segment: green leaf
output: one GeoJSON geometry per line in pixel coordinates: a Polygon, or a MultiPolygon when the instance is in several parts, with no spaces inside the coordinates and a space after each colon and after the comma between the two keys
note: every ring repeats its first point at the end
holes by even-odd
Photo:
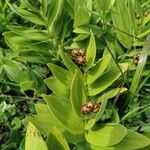
{"type": "Polygon", "coordinates": [[[73,75],[77,69],[78,71],[79,69],[71,59],[68,55],[69,54],[67,54],[61,50],[60,49],[60,54],[63,61],[66,66],[70,72],[72,72],[73,75]]]}
{"type": "Polygon", "coordinates": [[[148,150],[145,148],[147,148],[146,146],[150,145],[150,139],[144,136],[143,135],[136,132],[128,129],[127,132],[127,134],[123,140],[119,143],[113,146],[105,147],[101,147],[93,145],[89,146],[93,149],[96,150],[133,150],[143,148],[142,150],[148,150]]]}
{"type": "Polygon", "coordinates": [[[87,70],[91,68],[92,67],[95,60],[96,54],[96,45],[95,38],[92,32],[91,35],[88,47],[86,53],[86,68],[87,70]]]}
{"type": "Polygon", "coordinates": [[[116,30],[117,36],[119,40],[124,47],[129,48],[132,46],[133,42],[133,38],[136,34],[135,31],[137,30],[135,24],[135,18],[134,16],[135,12],[133,11],[131,6],[130,6],[132,3],[129,4],[127,0],[123,1],[121,0],[117,0],[119,1],[115,1],[115,4],[112,10],[112,14],[113,24],[116,30]],[[131,35],[133,36],[128,36],[131,35]],[[125,12],[127,13],[124,13],[125,12]]]}
{"type": "Polygon", "coordinates": [[[41,9],[43,16],[45,16],[47,11],[48,5],[49,4],[48,0],[41,0],[41,9]]]}
{"type": "Polygon", "coordinates": [[[49,35],[47,31],[45,30],[40,30],[32,29],[27,27],[17,26],[11,25],[6,26],[13,32],[21,36],[23,36],[23,37],[28,39],[29,40],[33,40],[42,41],[47,40],[49,39],[49,35]]]}
{"type": "MultiPolygon", "coordinates": [[[[121,74],[120,70],[116,67],[112,67],[112,68],[105,72],[104,73],[100,78],[99,78],[92,84],[88,87],[88,95],[91,96],[97,95],[99,93],[103,91],[108,87],[121,76],[121,74]]],[[[124,63],[122,64],[120,64],[120,66],[122,70],[122,72],[125,72],[127,70],[128,66],[128,64],[124,63]]]]}
{"type": "Polygon", "coordinates": [[[59,35],[62,25],[59,21],[61,21],[58,19],[61,19],[63,12],[63,10],[65,2],[64,0],[52,0],[51,5],[49,12],[48,20],[48,24],[47,27],[48,25],[48,30],[52,38],[56,37],[55,38],[59,35]]]}
{"type": "Polygon", "coordinates": [[[47,90],[47,88],[43,80],[43,78],[41,74],[35,69],[31,69],[33,70],[28,70],[30,71],[30,75],[32,78],[32,79],[35,83],[35,84],[34,88],[36,93],[34,94],[41,94],[46,92],[47,90]]]}
{"type": "Polygon", "coordinates": [[[23,139],[20,144],[19,146],[19,150],[25,150],[25,139],[23,139]]]}
{"type": "Polygon", "coordinates": [[[74,24],[74,28],[78,27],[82,25],[86,25],[89,24],[90,19],[90,15],[86,8],[81,6],[78,6],[77,10],[75,14],[74,24]]]}
{"type": "Polygon", "coordinates": [[[150,24],[147,25],[146,25],[140,30],[139,30],[138,36],[137,34],[137,38],[141,39],[142,38],[148,36],[150,32],[150,24]]]}
{"type": "Polygon", "coordinates": [[[142,76],[143,71],[146,64],[146,62],[150,48],[150,35],[149,37],[148,35],[147,40],[141,52],[140,59],[138,63],[138,65],[136,71],[132,80],[131,86],[129,90],[132,94],[135,94],[137,90],[140,80],[142,76]]]}
{"type": "Polygon", "coordinates": [[[101,104],[100,109],[96,115],[95,119],[96,121],[100,120],[103,115],[104,112],[107,105],[107,101],[108,99],[107,95],[105,96],[104,96],[102,101],[101,104]]]}
{"type": "Polygon", "coordinates": [[[23,46],[24,45],[31,44],[31,40],[29,41],[30,40],[22,36],[16,35],[18,34],[11,32],[13,31],[7,31],[9,32],[4,32],[3,35],[5,38],[5,40],[8,46],[13,50],[17,50],[22,48],[23,46]]]}
{"type": "Polygon", "coordinates": [[[19,15],[23,18],[34,23],[38,25],[44,25],[44,22],[42,18],[41,18],[36,14],[34,14],[24,9],[22,9],[18,7],[15,5],[13,5],[8,2],[8,0],[6,0],[6,1],[10,7],[15,13],[19,15]]]}
{"type": "Polygon", "coordinates": [[[53,124],[52,123],[51,119],[53,119],[53,116],[52,118],[47,114],[39,114],[41,115],[28,116],[26,119],[34,125],[41,133],[45,135],[49,135],[50,129],[51,129],[53,124]]]}
{"type": "Polygon", "coordinates": [[[110,4],[111,0],[96,0],[96,7],[101,10],[106,11],[108,11],[110,4]]]}
{"type": "Polygon", "coordinates": [[[115,145],[121,141],[122,141],[122,139],[126,136],[127,132],[126,128],[123,126],[119,124],[113,123],[107,123],[109,124],[105,124],[99,127],[96,126],[92,128],[87,132],[85,136],[87,141],[91,144],[93,145],[100,146],[110,146],[115,145]]]}
{"type": "Polygon", "coordinates": [[[121,150],[119,149],[123,150],[132,149],[132,150],[137,149],[150,145],[150,139],[144,136],[143,135],[136,132],[128,129],[127,132],[127,134],[125,138],[117,145],[116,146],[117,150],[121,150]]]}
{"type": "Polygon", "coordinates": [[[71,86],[71,93],[70,95],[71,99],[71,103],[74,110],[79,117],[81,114],[80,109],[81,111],[81,106],[86,103],[86,99],[85,88],[84,82],[78,71],[77,70],[73,78],[71,86]]]}
{"type": "Polygon", "coordinates": [[[63,69],[63,68],[51,63],[49,63],[48,66],[57,80],[58,80],[63,84],[67,86],[70,85],[72,77],[72,74],[68,71],[65,69],[63,69]]]}
{"type": "Polygon", "coordinates": [[[68,98],[69,100],[70,96],[70,91],[69,87],[68,87],[63,84],[58,80],[54,77],[50,77],[44,80],[47,86],[56,94],[64,98],[68,98]]]}
{"type": "Polygon", "coordinates": [[[5,59],[4,62],[4,69],[6,73],[10,80],[15,82],[20,83],[25,81],[30,80],[29,72],[28,71],[26,67],[21,64],[11,60],[5,59]]]}
{"type": "Polygon", "coordinates": [[[121,93],[122,93],[128,90],[129,89],[122,87],[124,88],[119,88],[111,89],[110,91],[106,92],[98,97],[97,99],[96,97],[96,101],[99,102],[103,101],[103,98],[106,97],[109,99],[114,97],[121,93]]]}
{"type": "Polygon", "coordinates": [[[72,40],[75,42],[77,42],[82,41],[88,38],[89,36],[90,35],[80,34],[72,40]]]}
{"type": "Polygon", "coordinates": [[[25,150],[32,150],[30,149],[35,150],[48,150],[48,149],[39,132],[32,123],[29,123],[28,128],[27,126],[27,130],[25,142],[25,150]]]}
{"type": "Polygon", "coordinates": [[[49,101],[49,96],[43,95],[45,96],[43,96],[47,104],[48,105],[44,104],[36,104],[36,110],[38,114],[38,115],[31,116],[27,117],[27,121],[28,120],[34,124],[38,129],[41,132],[47,135],[49,135],[49,132],[52,126],[55,126],[60,129],[62,133],[63,132],[65,131],[65,135],[64,133],[65,137],[67,133],[67,136],[71,134],[71,133],[66,132],[66,128],[67,129],[58,119],[50,108],[48,104],[49,103],[48,99],[49,101]],[[44,122],[44,127],[43,125],[44,122]]]}
{"type": "Polygon", "coordinates": [[[65,139],[61,132],[55,127],[53,127],[50,132],[50,134],[47,139],[46,142],[48,149],[49,149],[51,150],[55,148],[57,150],[70,150],[66,140],[65,139]]]}
{"type": "Polygon", "coordinates": [[[74,0],[67,0],[66,4],[66,8],[68,12],[72,19],[74,18],[74,0]]]}
{"type": "Polygon", "coordinates": [[[26,8],[31,11],[35,13],[39,13],[39,11],[40,10],[36,9],[36,7],[35,7],[27,0],[21,0],[20,8],[26,8]]]}
{"type": "Polygon", "coordinates": [[[74,33],[86,34],[90,35],[91,34],[91,30],[92,31],[94,35],[101,36],[105,33],[107,32],[107,30],[102,28],[95,25],[86,25],[78,27],[73,30],[74,33]]]}
{"type": "Polygon", "coordinates": [[[25,91],[29,89],[32,90],[36,89],[35,88],[35,82],[33,81],[25,81],[20,83],[21,91],[25,91]]]}
{"type": "Polygon", "coordinates": [[[64,99],[61,97],[55,96],[57,95],[52,95],[48,96],[44,95],[44,99],[45,99],[50,109],[56,117],[66,128],[66,129],[72,133],[74,133],[74,135],[81,135],[81,139],[82,137],[83,132],[84,134],[84,128],[82,120],[80,120],[80,119],[74,112],[72,108],[69,100],[64,99]]]}
{"type": "Polygon", "coordinates": [[[36,105],[35,103],[35,108],[38,115],[41,114],[46,114],[44,115],[49,114],[49,109],[47,105],[46,104],[38,103],[36,105]]]}
{"type": "Polygon", "coordinates": [[[86,82],[87,84],[91,84],[93,82],[98,78],[100,77],[107,67],[111,58],[111,55],[109,54],[107,54],[103,56],[102,59],[100,59],[92,69],[87,73],[87,77],[86,82]]]}

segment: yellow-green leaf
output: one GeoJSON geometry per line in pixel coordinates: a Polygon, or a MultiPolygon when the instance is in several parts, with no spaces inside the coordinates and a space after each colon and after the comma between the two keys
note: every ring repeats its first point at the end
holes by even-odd
{"type": "Polygon", "coordinates": [[[87,132],[85,136],[87,141],[91,144],[93,145],[100,146],[110,146],[114,145],[118,143],[126,136],[127,132],[126,128],[122,125],[115,123],[107,123],[109,124],[105,124],[98,127],[99,126],[96,126],[92,128],[87,132]]]}
{"type": "Polygon", "coordinates": [[[32,150],[30,149],[35,150],[48,150],[48,149],[46,145],[39,132],[32,123],[29,122],[27,129],[26,137],[25,142],[25,150],[32,150]]]}
{"type": "Polygon", "coordinates": [[[62,134],[58,129],[59,128],[53,127],[51,130],[50,135],[48,137],[46,142],[47,144],[48,149],[53,150],[51,149],[62,150],[70,150],[70,149],[65,138],[62,134]]]}
{"type": "Polygon", "coordinates": [[[102,57],[102,59],[98,61],[96,65],[91,69],[93,70],[90,70],[87,74],[87,78],[86,83],[89,84],[96,80],[99,76],[100,77],[107,67],[109,63],[111,56],[109,53],[107,54],[106,55],[102,57]]]}
{"type": "Polygon", "coordinates": [[[86,54],[86,68],[87,70],[91,68],[92,67],[95,60],[96,54],[96,45],[95,38],[92,32],[91,31],[91,35],[89,43],[86,54]]]}
{"type": "Polygon", "coordinates": [[[77,70],[73,78],[71,86],[71,93],[70,95],[71,99],[71,103],[74,110],[79,117],[81,114],[80,110],[82,105],[86,102],[86,98],[85,89],[84,82],[78,71],[77,70]]]}

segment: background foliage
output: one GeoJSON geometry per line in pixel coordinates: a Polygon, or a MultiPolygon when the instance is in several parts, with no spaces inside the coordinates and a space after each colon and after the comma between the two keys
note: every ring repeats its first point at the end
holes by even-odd
{"type": "Polygon", "coordinates": [[[120,150],[138,149],[143,148],[143,150],[149,149],[150,141],[150,106],[149,102],[150,98],[150,63],[149,59],[150,51],[150,37],[148,36],[150,32],[150,0],[62,0],[20,0],[14,1],[4,0],[0,0],[0,30],[1,34],[0,41],[0,145],[2,150],[11,149],[30,150],[32,144],[32,149],[54,149],[66,150],[70,149],[77,150],[83,149],[120,150]],[[85,111],[82,110],[91,102],[96,106],[85,111]]]}

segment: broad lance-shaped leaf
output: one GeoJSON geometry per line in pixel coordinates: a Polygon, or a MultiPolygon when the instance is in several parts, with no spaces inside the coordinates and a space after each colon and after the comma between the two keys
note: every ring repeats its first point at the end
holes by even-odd
{"type": "Polygon", "coordinates": [[[25,81],[30,80],[29,70],[24,66],[21,64],[15,61],[14,61],[7,59],[2,59],[2,60],[4,64],[4,66],[3,66],[6,73],[10,80],[15,82],[20,83],[25,81]]]}
{"type": "Polygon", "coordinates": [[[25,81],[30,80],[30,78],[28,73],[25,69],[25,71],[20,70],[19,68],[15,68],[10,66],[4,65],[4,69],[6,73],[10,80],[15,82],[20,83],[25,81]]]}
{"type": "Polygon", "coordinates": [[[48,8],[48,6],[50,2],[51,1],[45,0],[40,0],[41,6],[42,4],[41,10],[43,14],[43,16],[45,16],[48,8]]]}
{"type": "MultiPolygon", "coordinates": [[[[43,132],[43,134],[48,136],[50,131],[53,126],[56,126],[63,134],[67,140],[68,142],[73,143],[78,143],[84,139],[80,134],[78,135],[76,135],[68,130],[68,128],[60,122],[51,109],[49,109],[49,106],[45,104],[36,104],[36,108],[38,115],[30,116],[29,115],[26,119],[32,123],[42,134],[43,132]]],[[[44,96],[44,98],[47,102],[49,96],[44,96]]]]}
{"type": "Polygon", "coordinates": [[[54,38],[56,38],[60,32],[62,26],[60,22],[59,23],[59,19],[61,19],[63,12],[64,5],[65,1],[63,0],[52,0],[50,7],[48,22],[48,30],[52,38],[56,37],[54,38]]]}
{"type": "Polygon", "coordinates": [[[41,114],[49,114],[50,113],[49,109],[47,105],[42,103],[36,103],[35,106],[36,111],[38,115],[41,114]]]}
{"type": "Polygon", "coordinates": [[[72,74],[70,72],[63,68],[51,63],[49,63],[48,66],[57,80],[58,80],[62,83],[67,86],[70,85],[72,77],[72,74]]]}
{"type": "Polygon", "coordinates": [[[29,80],[27,81],[21,82],[20,85],[21,91],[24,91],[29,90],[29,89],[34,91],[35,89],[35,81],[31,80],[30,82],[29,80]]]}
{"type": "Polygon", "coordinates": [[[89,43],[86,54],[86,68],[87,70],[91,68],[92,67],[95,60],[96,54],[96,45],[95,38],[92,32],[91,31],[91,35],[89,43]]]}
{"type": "Polygon", "coordinates": [[[26,137],[25,142],[25,150],[32,150],[30,149],[35,150],[48,150],[48,149],[43,139],[42,138],[42,137],[39,132],[32,123],[29,122],[27,129],[26,137]]]}
{"type": "MultiPolygon", "coordinates": [[[[123,139],[122,141],[115,145],[106,147],[91,145],[90,147],[94,150],[139,150],[137,149],[144,150],[150,150],[145,146],[150,146],[150,139],[144,136],[143,135],[136,132],[132,130],[128,129],[127,130],[127,134],[123,139]],[[141,149],[142,148],[144,149],[141,149]]],[[[114,134],[116,134],[115,132],[114,134]]]]}
{"type": "Polygon", "coordinates": [[[15,13],[19,15],[23,18],[34,23],[38,25],[45,25],[44,21],[43,20],[43,19],[38,16],[40,14],[34,14],[24,9],[22,9],[18,7],[16,6],[18,5],[12,5],[12,4],[7,1],[9,0],[6,0],[6,1],[10,7],[15,13]]]}
{"type": "Polygon", "coordinates": [[[107,30],[99,27],[95,25],[86,25],[78,27],[73,30],[74,33],[84,34],[88,36],[89,35],[91,35],[91,31],[92,31],[94,35],[100,36],[101,35],[102,36],[105,32],[106,34],[107,30]]]}
{"type": "Polygon", "coordinates": [[[86,100],[85,87],[83,79],[80,75],[80,74],[76,69],[76,72],[73,78],[71,86],[71,95],[70,93],[71,103],[73,108],[77,115],[80,116],[81,114],[80,110],[82,105],[86,103],[86,100]]]}
{"type": "Polygon", "coordinates": [[[145,136],[141,134],[139,134],[139,133],[129,129],[127,130],[127,134],[123,140],[117,145],[116,144],[117,150],[125,150],[129,149],[127,150],[131,149],[133,150],[145,147],[146,146],[150,145],[150,138],[148,138],[145,136]]]}
{"type": "Polygon", "coordinates": [[[130,89],[129,89],[132,94],[134,94],[136,91],[138,87],[140,80],[142,76],[143,71],[146,64],[146,62],[150,48],[150,35],[149,37],[148,35],[147,40],[141,52],[140,59],[138,63],[138,65],[136,71],[132,80],[131,86],[130,89]]]}
{"type": "MultiPolygon", "coordinates": [[[[49,107],[49,105],[43,104],[36,104],[36,110],[38,114],[39,115],[29,116],[28,115],[27,120],[33,123],[40,132],[46,135],[48,135],[50,130],[52,126],[55,126],[61,130],[59,131],[63,131],[62,132],[66,130],[66,128],[56,117],[52,111],[49,107]]],[[[48,100],[49,96],[44,95],[43,97],[48,104],[48,100]]]]}
{"type": "Polygon", "coordinates": [[[26,40],[32,40],[43,41],[49,39],[49,35],[47,31],[45,30],[38,30],[25,27],[20,26],[8,25],[7,27],[13,32],[17,34],[26,38],[28,39],[26,40]]]}
{"type": "Polygon", "coordinates": [[[11,49],[16,50],[21,49],[19,48],[23,47],[23,45],[31,44],[31,40],[29,41],[30,40],[25,37],[20,36],[17,34],[11,31],[7,31],[9,32],[4,32],[3,35],[5,38],[5,40],[7,44],[11,49]]]}
{"type": "Polygon", "coordinates": [[[79,5],[75,14],[74,24],[74,28],[84,25],[88,25],[90,20],[90,15],[88,11],[85,7],[80,6],[79,5]]]}
{"type": "Polygon", "coordinates": [[[63,61],[68,70],[73,74],[74,74],[76,70],[80,70],[79,69],[76,64],[72,61],[68,54],[67,54],[61,50],[60,49],[60,54],[63,61]]]}
{"type": "Polygon", "coordinates": [[[55,94],[60,96],[64,98],[68,98],[69,100],[70,96],[70,91],[69,87],[68,87],[63,84],[58,80],[54,77],[52,77],[54,76],[50,77],[44,80],[46,84],[55,94]]]}
{"type": "Polygon", "coordinates": [[[50,131],[50,129],[51,129],[53,124],[51,123],[51,119],[53,119],[53,116],[52,118],[47,114],[38,114],[40,115],[28,116],[26,119],[30,122],[36,127],[39,132],[45,135],[48,135],[50,131]]]}
{"type": "Polygon", "coordinates": [[[133,19],[134,12],[135,11],[131,10],[131,7],[132,3],[129,3],[129,1],[117,0],[119,1],[115,1],[115,4],[113,8],[112,9],[112,14],[113,24],[116,29],[120,29],[118,30],[116,30],[117,36],[119,40],[124,47],[129,48],[132,46],[133,42],[133,38],[130,36],[127,35],[129,34],[134,36],[135,34],[136,36],[137,27],[136,29],[135,22],[135,16],[133,19]],[[126,34],[122,33],[125,32],[128,34],[126,34]],[[121,31],[122,31],[124,32],[120,32],[121,31]],[[125,12],[127,13],[124,13],[125,12]]]}
{"type": "Polygon", "coordinates": [[[109,146],[116,145],[118,143],[126,136],[127,132],[126,128],[122,125],[114,123],[107,123],[109,124],[105,124],[98,127],[99,126],[95,126],[88,131],[85,136],[87,141],[91,144],[93,145],[100,146],[109,146]]]}
{"type": "Polygon", "coordinates": [[[70,150],[69,146],[68,145],[66,140],[62,134],[58,129],[59,128],[53,127],[51,130],[49,135],[46,141],[47,146],[49,150],[54,150],[52,149],[61,150],[70,150]]]}
{"type": "MultiPolygon", "coordinates": [[[[84,135],[81,136],[81,134],[75,134],[75,133],[70,131],[59,119],[56,114],[56,117],[54,113],[49,106],[49,101],[51,96],[45,95],[43,95],[44,100],[46,101],[47,105],[45,104],[36,104],[36,110],[38,114],[39,115],[29,116],[28,115],[27,120],[33,123],[40,132],[48,136],[51,128],[54,126],[58,128],[63,134],[67,140],[68,142],[73,143],[79,143],[84,140],[84,135]]],[[[65,99],[59,98],[59,100],[63,100],[65,99]]],[[[55,95],[54,97],[58,99],[57,95],[56,97],[55,95]]]]}
{"type": "Polygon", "coordinates": [[[66,4],[65,5],[67,6],[65,6],[68,12],[68,13],[73,20],[74,16],[74,0],[66,0],[66,4]]]}
{"type": "MultiPolygon", "coordinates": [[[[93,96],[96,95],[104,90],[108,87],[121,76],[121,73],[119,69],[117,69],[119,68],[115,66],[115,67],[110,68],[109,70],[103,73],[103,75],[92,84],[88,87],[88,94],[89,96],[93,96]]],[[[122,70],[122,72],[125,72],[127,70],[128,66],[128,64],[127,63],[124,63],[120,64],[120,66],[122,70]]]]}
{"type": "Polygon", "coordinates": [[[102,102],[104,97],[107,97],[109,99],[114,97],[117,96],[117,95],[122,93],[128,90],[127,88],[123,87],[124,88],[119,88],[111,89],[110,91],[106,92],[98,97],[96,99],[97,102],[102,102]]]}
{"type": "Polygon", "coordinates": [[[23,8],[27,8],[28,9],[33,11],[31,12],[38,13],[39,13],[39,9],[38,9],[32,5],[29,1],[30,0],[21,0],[21,2],[20,7],[23,8]]]}
{"type": "Polygon", "coordinates": [[[95,25],[85,25],[78,27],[73,30],[74,33],[78,33],[87,35],[91,35],[91,31],[92,31],[94,35],[100,36],[101,34],[101,37],[104,33],[109,32],[107,30],[102,28],[95,25]]]}
{"type": "Polygon", "coordinates": [[[103,59],[100,59],[92,69],[93,70],[90,70],[87,74],[87,76],[86,83],[89,84],[93,82],[99,77],[100,77],[107,67],[111,58],[111,56],[109,53],[107,54],[106,55],[101,58],[103,59]]]}
{"type": "MultiPolygon", "coordinates": [[[[65,128],[68,131],[72,133],[74,137],[79,135],[78,139],[75,140],[77,141],[81,140],[82,142],[84,138],[84,125],[82,121],[74,112],[70,103],[70,100],[63,99],[62,97],[59,97],[53,94],[53,95],[48,96],[46,95],[43,96],[47,103],[49,107],[49,108],[54,115],[57,119],[58,120],[62,123],[65,128]]],[[[71,138],[73,138],[72,136],[71,138]]]]}

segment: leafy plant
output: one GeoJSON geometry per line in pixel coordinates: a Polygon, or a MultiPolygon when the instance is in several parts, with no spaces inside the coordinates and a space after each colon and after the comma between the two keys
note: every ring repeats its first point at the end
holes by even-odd
{"type": "Polygon", "coordinates": [[[3,143],[0,149],[42,149],[71,149],[75,150],[84,149],[91,150],[89,149],[116,150],[149,149],[150,144],[149,111],[149,79],[150,75],[149,70],[149,37],[145,40],[149,33],[149,25],[150,21],[149,12],[149,5],[150,1],[143,0],[139,1],[135,0],[71,0],[53,0],[49,1],[45,0],[30,0],[12,1],[6,0],[5,2],[0,1],[1,14],[0,17],[1,32],[5,38],[5,42],[1,36],[2,45],[0,49],[0,76],[1,124],[0,137],[3,143]],[[26,137],[24,140],[24,131],[26,127],[26,122],[24,118],[27,113],[32,115],[27,117],[28,123],[26,137]],[[35,110],[33,104],[36,102],[35,106],[37,114],[35,114],[35,110]]]}
{"type": "MultiPolygon", "coordinates": [[[[83,72],[74,64],[66,53],[60,50],[61,57],[68,70],[63,69],[60,67],[53,64],[48,64],[49,68],[52,70],[53,76],[45,80],[46,85],[54,92],[50,95],[43,95],[44,98],[47,104],[37,104],[36,108],[38,113],[35,117],[27,117],[27,119],[35,125],[43,134],[47,135],[52,126],[55,126],[59,128],[69,143],[75,144],[78,147],[82,143],[86,143],[84,147],[88,147],[92,149],[129,149],[136,149],[144,147],[150,144],[150,140],[149,139],[133,131],[128,130],[122,125],[118,123],[102,123],[101,117],[104,115],[105,109],[107,109],[107,102],[109,98],[113,95],[110,91],[104,92],[104,97],[101,101],[100,108],[97,102],[100,93],[107,89],[115,81],[122,75],[117,65],[109,66],[107,64],[107,70],[105,64],[100,61],[95,62],[96,50],[95,39],[92,33],[91,36],[88,47],[86,53],[86,60],[85,64],[82,68],[83,72]],[[129,139],[133,139],[137,142],[140,138],[143,144],[136,145],[131,143],[129,139]],[[96,65],[100,62],[101,68],[104,68],[101,73],[98,66],[96,65]],[[89,74],[92,76],[91,79],[88,83],[86,81],[89,74]],[[41,120],[46,121],[44,129],[40,122],[43,121],[41,120]],[[91,105],[98,106],[93,110],[91,105]],[[92,77],[96,77],[94,81],[92,77]],[[99,72],[98,76],[95,75],[99,72]],[[90,74],[91,72],[94,74],[90,74]],[[40,110],[47,110],[43,111],[40,110]]],[[[122,72],[124,72],[128,69],[128,65],[125,63],[121,63],[123,64],[119,64],[122,72]]],[[[103,57],[108,57],[109,53],[106,53],[103,57]]],[[[106,61],[110,61],[111,57],[110,58],[106,61]]],[[[75,53],[73,50],[73,54],[75,53]]]]}

